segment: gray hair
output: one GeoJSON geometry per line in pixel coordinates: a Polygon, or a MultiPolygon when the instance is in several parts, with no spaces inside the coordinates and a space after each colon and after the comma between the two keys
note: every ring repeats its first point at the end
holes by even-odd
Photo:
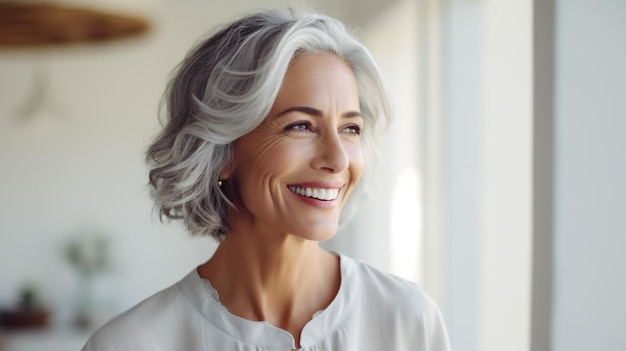
{"type": "MultiPolygon", "coordinates": [[[[295,56],[301,53],[334,54],[344,59],[352,69],[357,81],[361,112],[364,118],[364,128],[362,138],[366,163],[365,177],[375,155],[375,142],[391,117],[389,103],[379,70],[367,49],[336,19],[313,13],[299,13],[292,11],[266,11],[246,16],[195,45],[175,70],[164,94],[160,112],[164,112],[163,129],[147,150],[146,159],[150,169],[149,178],[152,196],[161,219],[182,219],[192,235],[210,235],[222,240],[228,229],[227,208],[233,205],[218,185],[219,174],[231,159],[231,142],[255,129],[268,114],[276,98],[289,65],[295,56]]],[[[345,223],[354,212],[355,198],[364,191],[361,180],[342,211],[340,223],[345,223]]]]}

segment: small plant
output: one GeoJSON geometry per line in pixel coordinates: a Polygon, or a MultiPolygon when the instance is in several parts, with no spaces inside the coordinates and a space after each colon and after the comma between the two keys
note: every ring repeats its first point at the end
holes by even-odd
{"type": "Polygon", "coordinates": [[[65,248],[65,255],[69,262],[82,277],[91,277],[107,271],[110,267],[108,252],[109,241],[104,235],[98,234],[92,234],[73,238],[69,240],[65,248]]]}
{"type": "Polygon", "coordinates": [[[19,302],[18,306],[22,309],[31,309],[36,307],[38,300],[38,296],[37,289],[33,285],[27,284],[20,289],[19,294],[19,302]]]}
{"type": "Polygon", "coordinates": [[[106,272],[112,267],[109,258],[109,241],[107,237],[99,232],[89,232],[82,235],[73,237],[68,240],[64,248],[64,253],[68,261],[78,274],[78,287],[76,321],[77,326],[84,328],[92,328],[99,324],[98,307],[98,303],[94,294],[94,281],[96,277],[106,272]]]}

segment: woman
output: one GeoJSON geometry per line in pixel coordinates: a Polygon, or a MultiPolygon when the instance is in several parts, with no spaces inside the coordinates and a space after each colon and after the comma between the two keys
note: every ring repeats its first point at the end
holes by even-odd
{"type": "Polygon", "coordinates": [[[264,12],[244,17],[196,46],[179,66],[166,92],[167,124],[147,152],[153,196],[162,217],[181,219],[193,234],[215,236],[221,243],[212,257],[174,286],[154,295],[110,322],[93,335],[83,350],[95,350],[449,350],[446,331],[436,305],[416,285],[320,248],[317,242],[330,238],[347,217],[360,189],[359,181],[372,155],[372,144],[390,116],[387,100],[377,67],[366,49],[351,36],[340,22],[322,15],[264,12]]]}

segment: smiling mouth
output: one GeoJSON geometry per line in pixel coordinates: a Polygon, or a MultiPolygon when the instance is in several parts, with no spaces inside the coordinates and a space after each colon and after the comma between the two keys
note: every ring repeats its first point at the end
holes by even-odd
{"type": "Polygon", "coordinates": [[[311,188],[307,188],[295,186],[289,186],[288,188],[293,192],[299,195],[320,200],[327,201],[331,201],[336,199],[338,195],[340,189],[311,188]]]}

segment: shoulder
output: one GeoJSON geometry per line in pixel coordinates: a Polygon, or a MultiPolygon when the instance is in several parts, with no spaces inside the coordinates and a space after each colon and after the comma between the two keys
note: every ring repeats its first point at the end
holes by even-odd
{"type": "Polygon", "coordinates": [[[360,307],[372,315],[367,316],[371,323],[381,323],[377,327],[387,330],[394,330],[395,335],[404,335],[416,338],[415,344],[425,343],[419,350],[450,350],[446,328],[438,306],[435,302],[418,284],[388,273],[384,272],[369,265],[353,260],[353,272],[358,292],[354,292],[360,295],[360,307]]]}
{"type": "Polygon", "coordinates": [[[417,284],[413,282],[383,271],[364,263],[354,260],[353,261],[355,275],[359,287],[363,290],[362,293],[370,299],[374,300],[378,303],[382,303],[403,310],[409,310],[420,314],[425,313],[429,314],[438,310],[437,306],[430,296],[417,284]]]}
{"type": "Polygon", "coordinates": [[[112,319],[93,334],[82,351],[134,350],[158,350],[167,344],[168,340],[177,337],[171,333],[177,329],[172,326],[190,314],[191,307],[180,288],[182,281],[163,290],[149,297],[133,307],[112,319]]]}

